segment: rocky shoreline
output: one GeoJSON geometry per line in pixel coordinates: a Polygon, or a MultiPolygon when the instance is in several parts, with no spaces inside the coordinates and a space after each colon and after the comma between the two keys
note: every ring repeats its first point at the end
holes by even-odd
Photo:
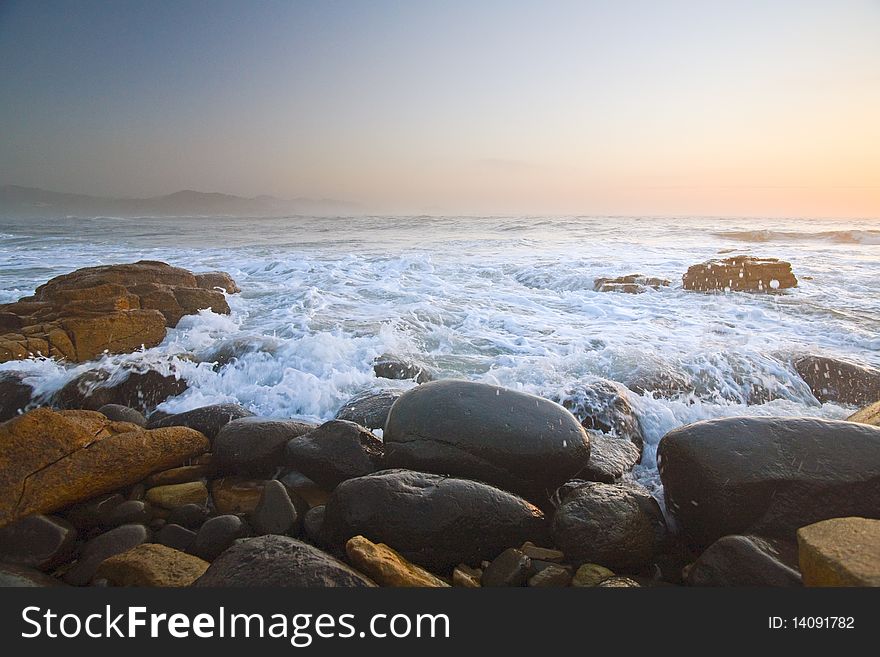
{"type": "MultiPolygon", "coordinates": [[[[388,354],[374,362],[376,377],[417,380],[415,388],[360,394],[339,408],[336,419],[320,424],[261,417],[236,404],[216,404],[173,415],[155,410],[160,403],[183,392],[188,384],[173,373],[132,369],[123,378],[100,369],[87,371],[48,400],[35,400],[23,376],[5,371],[0,382],[0,586],[510,586],[880,586],[880,372],[857,364],[803,354],[790,363],[818,400],[864,407],[846,421],[771,417],[728,418],[698,422],[671,431],[659,442],[658,461],[666,509],[629,474],[642,458],[643,434],[628,397],[639,388],[601,379],[568,404],[486,384],[440,378],[431,367],[388,354]]],[[[39,354],[76,362],[157,344],[182,316],[206,309],[229,313],[226,296],[240,290],[222,271],[202,275],[150,261],[85,269],[51,280],[31,297],[0,307],[3,361],[39,354]]],[[[775,291],[797,284],[786,262],[729,260],[688,270],[695,289],[775,291]]],[[[640,292],[669,282],[637,276],[602,280],[602,291],[640,292]]]]}

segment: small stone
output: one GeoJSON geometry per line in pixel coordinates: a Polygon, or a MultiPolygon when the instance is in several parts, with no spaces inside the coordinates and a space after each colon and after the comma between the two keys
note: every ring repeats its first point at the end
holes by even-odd
{"type": "Polygon", "coordinates": [[[565,568],[551,564],[539,571],[528,580],[529,587],[564,587],[568,586],[572,579],[571,573],[565,568]]]}
{"type": "Polygon", "coordinates": [[[170,524],[166,523],[157,533],[157,541],[161,544],[174,549],[182,551],[188,551],[192,545],[196,537],[196,532],[177,524],[170,524]]]}
{"type": "Polygon", "coordinates": [[[141,427],[145,427],[147,423],[146,419],[140,411],[130,407],[118,404],[105,404],[96,410],[109,419],[115,421],[128,422],[137,425],[141,427]]]}
{"type": "Polygon", "coordinates": [[[480,588],[483,571],[480,569],[471,568],[465,564],[460,564],[453,570],[453,586],[468,588],[480,588]]]}
{"type": "Polygon", "coordinates": [[[147,487],[153,487],[185,483],[198,481],[208,477],[212,474],[213,470],[209,465],[188,465],[161,471],[150,476],[144,481],[147,487]]]}
{"type": "Polygon", "coordinates": [[[228,548],[238,539],[248,535],[248,528],[238,515],[221,515],[208,520],[201,526],[189,551],[190,553],[207,561],[212,561],[228,548]]]}
{"type": "Polygon", "coordinates": [[[799,529],[797,533],[800,568],[805,586],[847,586],[880,587],[880,520],[855,517],[827,519],[799,529]]]}
{"type": "Polygon", "coordinates": [[[209,516],[209,511],[205,506],[197,504],[186,504],[172,510],[166,519],[169,524],[177,524],[189,529],[198,529],[209,516]]]}
{"type": "Polygon", "coordinates": [[[564,561],[564,554],[560,551],[555,549],[538,547],[528,541],[519,549],[531,559],[536,560],[547,561],[556,563],[564,561]]]}
{"type": "Polygon", "coordinates": [[[144,501],[145,497],[146,489],[145,485],[141,483],[133,485],[129,492],[126,499],[133,501],[144,501]]]}
{"type": "Polygon", "coordinates": [[[346,543],[346,552],[352,565],[381,586],[396,587],[449,587],[447,584],[426,570],[409,562],[391,548],[382,543],[376,544],[361,536],[355,536],[346,543]]]}
{"type": "Polygon", "coordinates": [[[89,583],[100,565],[104,560],[112,556],[128,550],[149,540],[150,534],[145,526],[136,524],[130,524],[118,527],[98,536],[86,543],[77,562],[64,576],[64,581],[71,585],[81,586],[89,583]]]}
{"type": "Polygon", "coordinates": [[[301,526],[301,518],[285,487],[280,481],[272,480],[266,483],[259,501],[254,511],[249,517],[250,523],[257,535],[273,534],[295,536],[299,533],[301,526]]]}
{"type": "Polygon", "coordinates": [[[30,515],[0,529],[0,562],[11,563],[47,571],[52,569],[68,560],[73,554],[77,533],[75,528],[68,522],[60,518],[42,515],[30,515]]]}
{"type": "Polygon", "coordinates": [[[596,585],[598,587],[621,588],[640,587],[642,586],[635,580],[631,578],[622,576],[613,576],[603,580],[596,585]]]}
{"type": "Polygon", "coordinates": [[[319,546],[328,547],[332,543],[324,533],[323,528],[325,507],[322,505],[313,507],[304,515],[303,528],[306,538],[311,542],[319,546]]]}
{"type": "Polygon", "coordinates": [[[14,564],[0,563],[0,588],[13,587],[47,587],[64,586],[63,582],[38,570],[24,566],[14,564]]]}
{"type": "Polygon", "coordinates": [[[209,563],[196,557],[160,544],[143,544],[124,552],[108,558],[97,568],[96,577],[103,578],[114,586],[165,587],[185,587],[190,585],[208,569],[209,563]]]}
{"type": "Polygon", "coordinates": [[[515,548],[508,548],[489,564],[483,573],[481,583],[483,587],[512,587],[524,585],[527,579],[531,563],[531,559],[520,550],[515,548]]]}
{"type": "Polygon", "coordinates": [[[173,509],[188,504],[206,505],[208,497],[208,490],[202,481],[160,486],[149,489],[146,494],[147,501],[158,506],[168,509],[173,509]]]}
{"type": "Polygon", "coordinates": [[[211,492],[214,506],[219,514],[251,514],[259,502],[266,480],[243,479],[236,477],[226,477],[211,482],[211,492]]]}
{"type": "Polygon", "coordinates": [[[125,524],[139,523],[144,524],[148,524],[152,517],[151,507],[148,503],[136,500],[128,500],[115,507],[108,515],[105,524],[109,527],[114,527],[125,524]]]}
{"type": "Polygon", "coordinates": [[[614,572],[598,564],[587,563],[580,566],[570,584],[576,587],[591,587],[596,586],[605,579],[615,576],[614,572]]]}

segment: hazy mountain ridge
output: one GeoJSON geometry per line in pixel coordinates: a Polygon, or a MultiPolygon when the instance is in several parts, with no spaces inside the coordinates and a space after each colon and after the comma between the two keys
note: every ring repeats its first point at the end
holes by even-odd
{"type": "Polygon", "coordinates": [[[0,216],[39,217],[64,215],[87,216],[228,216],[281,216],[297,214],[320,215],[351,214],[361,212],[362,208],[356,203],[331,199],[316,199],[300,198],[289,200],[264,195],[248,198],[223,193],[182,190],[168,195],[145,198],[112,198],[70,193],[56,192],[48,190],[14,185],[0,186],[0,216]]]}

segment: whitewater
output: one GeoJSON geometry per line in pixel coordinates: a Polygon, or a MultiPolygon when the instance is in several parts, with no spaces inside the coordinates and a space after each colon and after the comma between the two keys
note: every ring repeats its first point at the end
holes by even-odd
{"type": "Polygon", "coordinates": [[[561,400],[576,399],[579,388],[600,376],[627,384],[659,373],[685,377],[696,392],[668,400],[648,392],[630,395],[645,434],[647,447],[635,476],[657,491],[655,447],[667,430],[700,419],[738,415],[845,417],[854,409],[819,403],[787,363],[794,354],[813,353],[880,366],[880,299],[876,293],[880,258],[880,222],[758,219],[581,217],[421,217],[294,217],[267,219],[217,217],[0,219],[0,303],[14,301],[52,277],[81,267],[151,259],[197,271],[225,270],[235,278],[243,292],[229,296],[231,316],[206,312],[183,318],[158,348],[74,366],[43,359],[4,363],[0,369],[26,371],[37,393],[47,397],[85,369],[132,363],[184,376],[190,389],[159,407],[172,413],[218,402],[238,402],[260,415],[317,421],[329,419],[354,393],[391,387],[410,388],[415,382],[377,379],[371,362],[385,352],[426,362],[443,376],[482,381],[561,400]],[[790,261],[800,286],[781,295],[706,294],[681,290],[681,277],[688,266],[712,258],[738,254],[775,257],[790,261]],[[594,278],[634,273],[669,278],[672,286],[636,295],[593,291],[594,278]],[[750,406],[749,391],[758,384],[778,398],[750,406]]]}

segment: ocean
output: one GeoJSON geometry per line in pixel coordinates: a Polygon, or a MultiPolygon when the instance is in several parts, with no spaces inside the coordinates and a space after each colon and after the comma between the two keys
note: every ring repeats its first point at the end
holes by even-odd
{"type": "MultiPolygon", "coordinates": [[[[635,477],[657,491],[656,444],[670,428],[702,419],[739,415],[846,417],[853,409],[818,402],[787,363],[792,355],[807,353],[846,358],[880,367],[880,297],[876,294],[880,260],[880,223],[865,221],[774,220],[701,218],[553,217],[374,217],[250,219],[217,217],[0,219],[0,302],[14,301],[52,277],[83,266],[158,259],[194,271],[225,270],[237,280],[243,293],[230,296],[231,316],[204,313],[184,318],[159,347],[136,354],[103,358],[104,367],[137,360],[166,371],[172,361],[190,384],[188,392],[160,407],[173,413],[217,402],[238,402],[261,415],[326,421],[354,394],[371,389],[414,386],[414,382],[376,379],[372,360],[385,352],[424,361],[445,376],[488,382],[560,400],[576,398],[580,387],[600,376],[624,383],[663,372],[689,379],[696,392],[672,400],[632,394],[632,402],[645,433],[646,447],[635,477]],[[681,290],[681,277],[690,264],[736,254],[777,257],[791,262],[800,285],[782,294],[706,294],[681,290]],[[669,278],[672,286],[636,295],[593,291],[594,278],[633,273],[669,278]],[[749,391],[758,384],[777,397],[768,403],[749,405],[749,391]],[[236,353],[239,359],[219,369],[207,362],[222,351],[236,353]]],[[[1,364],[0,370],[26,370],[38,393],[47,395],[95,363],[70,366],[40,359],[1,364]]]]}

